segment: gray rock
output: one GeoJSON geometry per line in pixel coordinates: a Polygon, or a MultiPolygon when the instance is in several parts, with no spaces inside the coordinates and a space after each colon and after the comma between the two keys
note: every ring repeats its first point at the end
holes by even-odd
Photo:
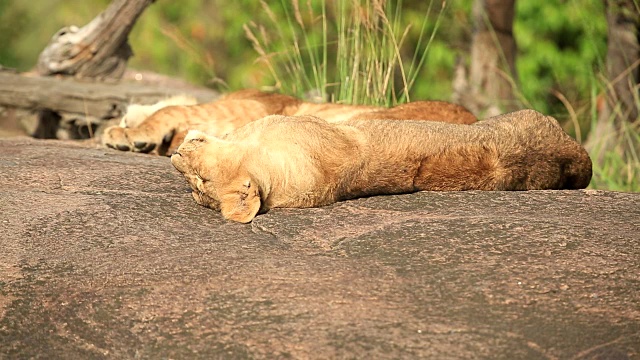
{"type": "Polygon", "coordinates": [[[567,191],[423,193],[360,199],[314,209],[281,209],[259,216],[248,226],[225,221],[218,213],[194,204],[188,186],[166,158],[120,152],[69,142],[23,139],[0,140],[0,358],[96,359],[107,358],[354,358],[623,359],[640,357],[640,194],[593,191],[567,191]]]}

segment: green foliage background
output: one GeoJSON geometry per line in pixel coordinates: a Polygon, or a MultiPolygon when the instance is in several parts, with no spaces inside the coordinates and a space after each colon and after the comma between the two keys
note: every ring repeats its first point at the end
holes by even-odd
{"type": "MultiPolygon", "coordinates": [[[[230,89],[271,86],[274,81],[260,64],[256,63],[257,54],[245,36],[243,25],[251,22],[268,25],[270,21],[258,0],[184,0],[178,1],[158,0],[145,11],[133,30],[130,39],[135,55],[130,62],[130,66],[186,78],[195,83],[230,89]]],[[[520,93],[526,105],[563,119],[567,111],[552,91],[560,92],[577,108],[588,109],[606,51],[606,24],[603,2],[590,0],[550,0],[542,2],[521,0],[517,2],[515,33],[519,48],[518,64],[520,93]]],[[[40,0],[36,3],[16,0],[0,0],[0,64],[26,71],[34,66],[39,53],[58,29],[67,25],[84,25],[108,5],[109,0],[40,0]]],[[[467,55],[473,26],[471,16],[472,0],[449,1],[442,13],[442,26],[436,33],[427,55],[425,65],[412,91],[414,99],[449,99],[456,60],[467,55]]],[[[429,2],[425,1],[403,1],[402,6],[402,28],[411,25],[410,31],[402,53],[412,55],[429,2]]],[[[277,17],[284,19],[284,12],[292,12],[291,1],[268,2],[277,17]]],[[[431,34],[441,3],[436,0],[426,32],[431,34]]],[[[313,7],[319,9],[321,1],[311,0],[313,7]]],[[[328,1],[327,7],[330,11],[336,2],[328,1]]]]}

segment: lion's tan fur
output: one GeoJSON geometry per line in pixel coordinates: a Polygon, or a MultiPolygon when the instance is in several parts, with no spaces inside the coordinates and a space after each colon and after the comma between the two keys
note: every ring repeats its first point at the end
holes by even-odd
{"type": "Polygon", "coordinates": [[[126,151],[147,152],[153,151],[162,155],[170,153],[181,144],[188,130],[198,130],[214,136],[222,136],[251,122],[269,115],[284,115],[293,116],[312,115],[330,122],[340,122],[351,118],[372,119],[407,119],[440,121],[469,124],[475,122],[476,118],[461,106],[449,103],[436,101],[419,101],[395,107],[390,109],[372,106],[347,105],[328,103],[319,104],[307,102],[285,95],[266,93],[254,90],[241,90],[227,95],[215,102],[197,105],[183,105],[167,106],[163,102],[158,110],[142,121],[128,119],[130,115],[126,115],[126,127],[117,126],[106,129],[102,142],[110,147],[126,151]]]}
{"type": "Polygon", "coordinates": [[[423,190],[513,190],[585,188],[591,178],[591,162],[585,150],[565,133],[554,119],[531,110],[525,110],[489,119],[472,125],[465,125],[424,121],[356,119],[333,123],[311,116],[270,116],[248,124],[220,138],[210,136],[198,131],[191,131],[171,159],[172,163],[186,178],[194,190],[194,198],[202,205],[221,210],[224,218],[249,223],[257,213],[278,207],[309,207],[326,205],[341,200],[370,195],[408,193],[423,190]]]}
{"type": "Polygon", "coordinates": [[[159,101],[156,103],[148,105],[134,104],[130,104],[127,108],[125,114],[122,118],[119,126],[123,128],[132,128],[140,125],[142,122],[161,109],[171,106],[197,105],[197,99],[186,95],[178,95],[159,101]]]}

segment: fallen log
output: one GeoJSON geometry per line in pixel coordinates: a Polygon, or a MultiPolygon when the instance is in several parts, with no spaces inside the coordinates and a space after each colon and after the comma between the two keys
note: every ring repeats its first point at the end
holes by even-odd
{"type": "Polygon", "coordinates": [[[150,104],[171,96],[185,94],[195,97],[200,102],[207,102],[216,98],[218,93],[209,89],[195,86],[179,80],[156,75],[153,82],[143,83],[145,73],[136,73],[136,78],[143,77],[142,81],[101,82],[64,77],[50,77],[28,76],[0,71],[0,107],[17,110],[20,116],[26,116],[30,113],[35,113],[35,118],[27,121],[38,123],[27,126],[29,135],[44,138],[62,138],[79,139],[91,137],[111,120],[122,116],[129,103],[150,104]],[[45,132],[43,126],[48,128],[45,132]]]}

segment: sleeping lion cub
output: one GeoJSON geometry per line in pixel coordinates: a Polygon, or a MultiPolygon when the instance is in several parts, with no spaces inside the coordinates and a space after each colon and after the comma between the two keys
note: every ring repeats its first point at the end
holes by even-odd
{"type": "Polygon", "coordinates": [[[198,204],[221,211],[225,218],[244,223],[250,222],[256,215],[278,207],[317,207],[348,199],[371,195],[408,193],[424,190],[500,190],[575,189],[587,187],[591,177],[591,161],[586,151],[563,131],[556,120],[532,110],[523,110],[468,125],[423,121],[372,120],[355,117],[341,122],[331,123],[313,116],[269,116],[246,125],[220,138],[207,135],[199,131],[190,131],[170,161],[183,174],[193,189],[192,194],[198,204]]]}
{"type": "Polygon", "coordinates": [[[154,152],[160,155],[171,154],[182,142],[188,130],[199,130],[214,136],[222,136],[248,123],[269,115],[313,115],[330,122],[342,121],[355,116],[374,119],[401,119],[430,120],[466,124],[470,124],[476,121],[475,116],[461,106],[441,101],[418,101],[387,109],[382,107],[326,103],[320,104],[305,102],[299,99],[285,95],[266,93],[255,90],[243,90],[226,95],[216,102],[194,105],[195,100],[188,98],[172,98],[158,104],[144,106],[136,105],[130,106],[120,125],[107,128],[102,139],[103,144],[114,149],[146,153],[154,152]]]}

